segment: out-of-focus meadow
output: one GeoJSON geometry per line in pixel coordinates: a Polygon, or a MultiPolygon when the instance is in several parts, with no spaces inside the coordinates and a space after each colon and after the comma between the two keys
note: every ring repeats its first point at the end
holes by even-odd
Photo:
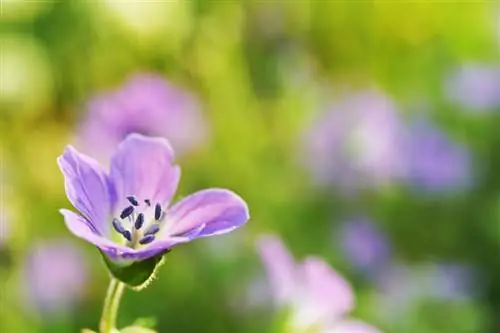
{"type": "Polygon", "coordinates": [[[70,207],[56,159],[69,143],[105,164],[119,141],[132,132],[169,138],[183,171],[177,198],[207,187],[231,188],[243,197],[250,207],[251,219],[246,226],[227,235],[199,240],[172,250],[153,284],[143,292],[126,291],[118,321],[121,328],[137,318],[150,322],[154,316],[158,332],[280,332],[282,316],[273,307],[272,291],[258,250],[259,235],[272,233],[280,237],[297,259],[312,255],[323,257],[337,272],[349,280],[355,292],[356,306],[352,314],[388,333],[500,332],[500,8],[493,2],[309,1],[60,1],[2,1],[0,152],[1,211],[0,230],[0,331],[7,333],[40,332],[76,332],[85,327],[96,328],[109,278],[97,249],[69,233],[58,210],[70,207]]]}

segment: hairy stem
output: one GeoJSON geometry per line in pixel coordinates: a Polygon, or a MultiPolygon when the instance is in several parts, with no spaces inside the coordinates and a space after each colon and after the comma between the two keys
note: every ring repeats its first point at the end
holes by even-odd
{"type": "Polygon", "coordinates": [[[112,278],[109,285],[104,305],[99,327],[99,333],[113,333],[115,330],[116,322],[120,301],[124,290],[125,284],[121,282],[114,278],[112,278]]]}

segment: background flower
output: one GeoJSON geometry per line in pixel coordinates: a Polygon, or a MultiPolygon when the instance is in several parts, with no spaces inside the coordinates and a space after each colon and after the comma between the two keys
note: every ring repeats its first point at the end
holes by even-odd
{"type": "Polygon", "coordinates": [[[404,162],[401,158],[405,133],[403,124],[392,101],[387,96],[376,90],[369,90],[349,94],[340,100],[335,102],[321,115],[313,123],[306,135],[306,162],[318,183],[322,184],[329,183],[347,190],[362,189],[390,183],[402,177],[404,173],[404,162]]]}
{"type": "Polygon", "coordinates": [[[445,90],[447,99],[458,106],[468,109],[474,112],[488,112],[500,108],[500,67],[494,64],[468,63],[462,65],[449,74],[445,83],[445,90]]]}
{"type": "Polygon", "coordinates": [[[78,137],[78,144],[88,153],[102,157],[108,156],[127,135],[133,133],[139,133],[152,136],[161,136],[170,140],[176,151],[187,152],[204,144],[207,139],[207,125],[201,112],[198,102],[191,94],[175,86],[157,74],[142,73],[133,75],[117,90],[101,94],[93,98],[87,106],[88,113],[80,126],[78,137]]]}
{"type": "Polygon", "coordinates": [[[27,256],[24,268],[23,277],[25,303],[26,307],[39,314],[44,318],[46,316],[56,316],[73,310],[86,291],[86,286],[88,282],[88,268],[85,256],[69,241],[63,239],[40,243],[33,246],[27,256]]]}
{"type": "Polygon", "coordinates": [[[425,119],[416,119],[410,124],[408,146],[406,152],[408,167],[408,181],[418,190],[430,192],[442,192],[465,189],[473,185],[473,172],[471,158],[470,154],[466,147],[455,141],[436,125],[425,119]]]}

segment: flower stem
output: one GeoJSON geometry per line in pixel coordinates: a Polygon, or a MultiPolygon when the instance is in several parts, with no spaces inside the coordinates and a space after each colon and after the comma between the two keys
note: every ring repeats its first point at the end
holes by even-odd
{"type": "Polygon", "coordinates": [[[112,278],[109,285],[103,309],[102,316],[100,321],[99,330],[100,333],[112,333],[115,331],[116,321],[119,306],[122,295],[124,290],[125,284],[121,282],[114,278],[112,278]]]}

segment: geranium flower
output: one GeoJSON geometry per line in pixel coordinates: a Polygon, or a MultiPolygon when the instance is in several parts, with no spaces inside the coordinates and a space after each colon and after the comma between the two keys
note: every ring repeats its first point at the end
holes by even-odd
{"type": "Polygon", "coordinates": [[[153,138],[131,133],[120,145],[111,159],[110,172],[106,173],[95,160],[78,152],[75,148],[69,145],[57,161],[64,176],[66,193],[70,201],[80,214],[65,209],[61,210],[68,228],[75,235],[88,241],[96,246],[111,259],[117,261],[127,260],[140,261],[162,254],[179,244],[188,242],[194,239],[227,233],[245,224],[249,218],[248,207],[241,197],[229,190],[223,189],[206,189],[188,196],[172,205],[172,198],[177,188],[180,177],[180,167],[173,164],[174,152],[165,138],[153,138]]]}
{"type": "Polygon", "coordinates": [[[25,294],[26,307],[42,315],[53,316],[72,309],[82,295],[88,281],[88,266],[83,253],[69,241],[64,239],[36,244],[29,252],[23,270],[23,283],[25,294]]]}
{"type": "Polygon", "coordinates": [[[354,295],[348,282],[336,272],[321,258],[310,256],[302,262],[297,264],[282,242],[276,236],[266,235],[259,239],[258,245],[261,257],[264,263],[275,303],[280,307],[290,311],[290,317],[289,324],[294,332],[350,333],[379,333],[379,331],[371,326],[358,320],[351,319],[346,316],[354,308],[354,295]]]}
{"type": "Polygon", "coordinates": [[[304,159],[307,168],[311,173],[315,182],[320,185],[336,185],[346,194],[350,194],[354,191],[385,186],[401,179],[404,174],[405,168],[404,162],[401,158],[405,134],[405,127],[396,107],[388,96],[374,89],[347,94],[333,103],[307,128],[304,139],[305,145],[305,154],[304,159]]]}
{"type": "Polygon", "coordinates": [[[184,153],[196,148],[207,141],[208,127],[195,97],[189,93],[175,86],[159,75],[147,73],[140,73],[132,76],[118,89],[95,96],[87,105],[88,114],[80,126],[77,137],[77,147],[82,148],[83,152],[91,154],[100,161],[108,158],[122,140],[132,133],[139,133],[144,135],[166,137],[178,153],[184,153]]]}

